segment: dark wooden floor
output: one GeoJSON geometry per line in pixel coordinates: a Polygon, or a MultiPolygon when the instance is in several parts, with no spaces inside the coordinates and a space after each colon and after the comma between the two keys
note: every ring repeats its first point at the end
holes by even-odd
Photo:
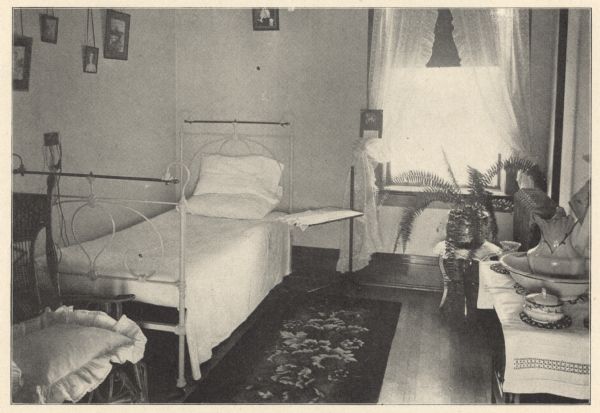
{"type": "MultiPolygon", "coordinates": [[[[380,404],[486,404],[491,402],[491,350],[484,333],[474,324],[464,323],[460,313],[456,314],[441,313],[438,308],[442,293],[359,285],[352,283],[339,284],[339,277],[331,276],[329,290],[340,291],[347,295],[373,299],[396,301],[403,303],[390,353],[379,400],[380,404]]],[[[317,288],[324,281],[302,275],[295,274],[287,278],[287,285],[293,288],[317,288]]]]}
{"type": "MultiPolygon", "coordinates": [[[[454,404],[491,403],[491,351],[483,333],[463,322],[460,314],[440,313],[438,306],[442,293],[361,285],[354,282],[342,282],[347,279],[335,273],[310,270],[297,272],[285,278],[283,283],[274,290],[249,319],[227,340],[213,352],[213,358],[202,366],[203,376],[210,374],[210,369],[218,362],[253,323],[269,306],[269,302],[274,300],[273,296],[283,291],[305,291],[325,287],[333,293],[366,298],[402,302],[402,308],[390,352],[379,400],[380,404],[454,404]]],[[[165,387],[174,387],[167,384],[165,379],[174,384],[174,370],[166,376],[173,376],[173,381],[164,376],[165,368],[152,368],[157,361],[171,369],[176,365],[175,360],[167,360],[166,353],[174,353],[175,343],[166,344],[164,334],[158,344],[166,347],[149,349],[149,372],[160,373],[159,381],[151,384],[152,402],[167,403],[177,401],[169,399],[165,387]]],[[[152,338],[148,344],[154,348],[156,343],[152,338]]]]}

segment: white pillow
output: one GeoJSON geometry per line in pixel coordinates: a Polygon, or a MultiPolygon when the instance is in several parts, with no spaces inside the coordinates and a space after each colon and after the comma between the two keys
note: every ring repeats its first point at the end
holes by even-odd
{"type": "Polygon", "coordinates": [[[253,194],[226,194],[210,193],[208,194],[194,195],[187,200],[187,207],[189,212],[193,214],[213,217],[217,217],[237,219],[262,219],[277,206],[279,200],[276,198],[267,198],[253,194]]]}
{"type": "Polygon", "coordinates": [[[131,345],[132,340],[122,334],[101,328],[74,324],[55,324],[14,340],[13,351],[14,360],[22,371],[25,381],[30,385],[51,386],[69,374],[73,373],[97,357],[108,353],[115,348],[122,346],[131,345]]]}
{"type": "Polygon", "coordinates": [[[212,194],[252,194],[263,197],[269,200],[281,198],[282,189],[279,184],[283,168],[282,164],[275,160],[267,157],[258,155],[238,156],[227,156],[216,154],[206,154],[201,157],[199,179],[193,195],[212,194]]]}
{"type": "Polygon", "coordinates": [[[147,339],[137,325],[124,315],[118,321],[100,311],[75,310],[71,307],[62,306],[52,313],[49,309],[37,317],[12,326],[12,360],[14,367],[22,372],[23,386],[14,397],[21,402],[60,403],[66,400],[77,402],[87,393],[102,383],[112,369],[112,363],[139,362],[143,357],[147,339]]]}

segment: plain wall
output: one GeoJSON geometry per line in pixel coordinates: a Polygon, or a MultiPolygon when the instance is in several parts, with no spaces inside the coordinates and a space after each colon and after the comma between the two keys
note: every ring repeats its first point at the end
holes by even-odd
{"type": "MultiPolygon", "coordinates": [[[[68,172],[161,177],[166,166],[174,157],[175,115],[175,61],[174,12],[166,10],[122,10],[131,15],[128,61],[110,60],[102,57],[105,11],[94,10],[96,45],[100,50],[97,74],[83,73],[82,54],[86,31],[86,9],[59,9],[54,12],[59,19],[58,44],[45,43],[40,40],[39,17],[46,10],[24,9],[23,14],[24,34],[33,38],[32,57],[29,91],[13,91],[13,120],[12,151],[23,156],[27,170],[43,170],[43,132],[59,132],[63,150],[63,171],[68,172]]],[[[172,191],[163,184],[130,183],[96,180],[95,187],[99,195],[136,197],[163,200],[172,198],[172,191]]],[[[13,176],[13,191],[45,192],[45,178],[40,176],[13,176]]],[[[81,236],[84,239],[109,231],[109,220],[89,215],[89,222],[82,221],[81,236]]],[[[87,193],[88,185],[84,179],[62,178],[60,187],[62,194],[87,193]]],[[[116,215],[117,220],[131,221],[135,216],[119,211],[116,215]]],[[[157,213],[157,208],[141,207],[142,212],[153,214],[157,213]]],[[[65,212],[68,217],[73,207],[66,207],[65,212]]]]}
{"type": "MultiPolygon", "coordinates": [[[[209,10],[178,10],[177,15],[177,110],[179,119],[188,114],[204,119],[291,120],[293,130],[294,160],[293,201],[295,210],[327,206],[341,206],[351,159],[352,146],[359,134],[359,116],[366,103],[367,65],[367,9],[280,10],[280,31],[253,31],[250,10],[209,10]]],[[[340,224],[335,223],[309,229],[305,233],[294,231],[294,244],[337,248],[340,224]]]]}

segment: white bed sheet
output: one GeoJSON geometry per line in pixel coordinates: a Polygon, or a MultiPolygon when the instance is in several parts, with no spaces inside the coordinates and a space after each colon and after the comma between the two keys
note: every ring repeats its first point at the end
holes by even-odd
{"type": "MultiPolygon", "coordinates": [[[[188,215],[186,229],[186,331],[193,376],[196,380],[200,378],[199,364],[212,357],[212,348],[228,337],[248,316],[277,284],[291,271],[290,234],[288,225],[276,220],[277,214],[271,214],[262,220],[239,220],[188,215]]],[[[177,308],[179,298],[177,288],[171,285],[121,280],[100,279],[92,280],[88,277],[68,273],[87,273],[89,268],[88,260],[79,246],[72,246],[61,250],[61,259],[59,265],[60,281],[62,293],[83,293],[107,295],[126,294],[135,294],[138,301],[177,308]]],[[[136,251],[153,250],[159,245],[151,234],[148,223],[143,223],[118,232],[107,250],[97,260],[96,269],[99,274],[118,276],[128,274],[123,257],[123,252],[129,249],[130,255],[136,251]]],[[[172,210],[151,219],[164,239],[165,253],[160,270],[151,278],[159,280],[172,280],[178,278],[179,258],[179,213],[172,210]]],[[[92,260],[107,241],[108,236],[84,243],[92,260]]]]}

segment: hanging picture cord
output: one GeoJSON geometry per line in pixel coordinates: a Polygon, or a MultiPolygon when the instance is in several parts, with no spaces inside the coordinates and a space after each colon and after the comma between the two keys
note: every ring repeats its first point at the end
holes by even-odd
{"type": "Polygon", "coordinates": [[[23,16],[22,9],[19,10],[20,15],[21,37],[24,37],[23,20],[23,16]]]}
{"type": "Polygon", "coordinates": [[[92,9],[88,9],[87,15],[86,32],[86,43],[89,44],[89,32],[90,21],[91,19],[91,24],[93,43],[93,47],[96,47],[95,38],[95,31],[94,26],[93,13],[92,9]]]}

